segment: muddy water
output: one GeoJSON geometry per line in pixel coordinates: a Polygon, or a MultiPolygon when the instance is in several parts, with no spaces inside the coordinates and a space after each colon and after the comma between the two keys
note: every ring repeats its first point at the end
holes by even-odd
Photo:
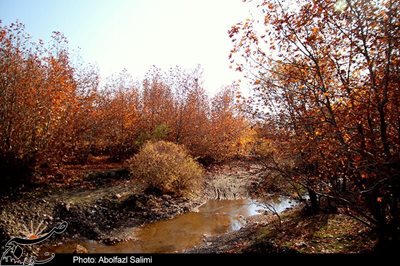
{"type": "MultiPolygon", "coordinates": [[[[129,229],[133,236],[133,240],[123,242],[110,246],[91,241],[80,243],[72,243],[66,244],[56,249],[57,253],[73,252],[77,244],[84,246],[91,253],[165,253],[178,252],[195,246],[201,243],[205,237],[220,235],[230,231],[239,230],[245,223],[245,219],[250,216],[259,214],[266,211],[266,207],[254,201],[242,199],[244,200],[210,200],[195,211],[183,214],[169,220],[159,221],[140,227],[129,229]]],[[[279,213],[295,204],[286,198],[282,198],[270,203],[279,213]]]]}

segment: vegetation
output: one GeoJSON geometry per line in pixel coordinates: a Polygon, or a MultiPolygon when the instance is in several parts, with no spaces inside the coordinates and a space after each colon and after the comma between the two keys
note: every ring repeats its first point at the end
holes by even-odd
{"type": "MultiPolygon", "coordinates": [[[[233,45],[229,59],[234,68],[245,75],[253,92],[247,98],[240,96],[237,85],[226,86],[212,97],[207,94],[202,82],[202,68],[188,70],[176,66],[166,71],[153,66],[141,80],[134,80],[126,69],[103,80],[95,66],[72,60],[67,39],[59,32],[54,32],[51,43],[33,42],[21,23],[0,26],[0,167],[1,196],[10,187],[19,188],[28,186],[33,177],[40,176],[42,184],[52,185],[44,172],[62,176],[57,170],[63,166],[80,165],[84,169],[90,161],[98,161],[112,173],[104,175],[116,177],[114,163],[128,162],[132,175],[145,184],[148,192],[186,197],[188,201],[202,190],[203,171],[198,162],[206,166],[244,156],[257,160],[263,166],[261,174],[247,170],[249,175],[263,176],[265,181],[247,179],[237,186],[248,185],[258,192],[263,188],[269,193],[297,195],[305,200],[307,208],[298,218],[306,226],[300,226],[293,239],[282,240],[280,244],[307,250],[302,241],[304,233],[308,233],[307,239],[330,245],[350,232],[355,240],[374,235],[366,231],[360,234],[348,228],[357,223],[356,228],[368,227],[377,236],[379,247],[399,247],[400,240],[400,2],[393,0],[370,1],[362,0],[298,0],[294,6],[291,0],[254,0],[247,3],[254,9],[251,17],[233,26],[228,33],[233,45]]],[[[233,187],[232,195],[236,195],[235,186],[225,185],[236,178],[216,179],[212,180],[217,198],[221,194],[219,188],[233,187]]],[[[298,222],[296,217],[287,223],[286,230],[298,222]]],[[[339,252],[343,248],[335,245],[331,250],[339,252]]],[[[122,195],[116,193],[113,197],[120,199],[122,195]]],[[[169,197],[158,197],[160,202],[169,197]]]]}
{"type": "Polygon", "coordinates": [[[148,191],[159,192],[163,194],[174,194],[178,196],[190,196],[198,194],[201,190],[203,174],[203,171],[199,164],[192,158],[182,146],[169,142],[161,141],[155,142],[147,142],[142,148],[139,153],[129,160],[130,168],[134,176],[145,183],[148,191]]]}
{"type": "Polygon", "coordinates": [[[256,1],[257,15],[232,27],[229,33],[235,45],[231,57],[238,71],[244,71],[252,81],[255,95],[248,99],[248,110],[258,119],[260,132],[272,145],[272,149],[262,157],[269,169],[277,171],[291,183],[300,184],[308,191],[313,211],[317,211],[322,199],[332,201],[349,215],[375,229],[382,245],[398,241],[400,234],[399,204],[400,172],[399,67],[400,59],[399,2],[390,0],[380,1],[353,1],[331,0],[299,1],[297,6],[290,5],[291,1],[256,1]]]}
{"type": "Polygon", "coordinates": [[[164,140],[184,145],[192,155],[204,161],[222,161],[230,158],[243,151],[242,140],[247,132],[248,124],[237,108],[235,101],[236,88],[232,86],[227,87],[210,99],[201,85],[201,69],[186,70],[176,67],[166,72],[154,67],[149,70],[143,81],[134,81],[126,69],[104,80],[100,86],[100,77],[96,68],[82,63],[72,62],[66,38],[60,33],[54,33],[52,46],[48,47],[43,41],[33,42],[21,23],[14,23],[9,26],[0,25],[0,124],[0,168],[2,179],[6,184],[18,187],[27,183],[38,170],[58,167],[63,164],[86,163],[89,155],[110,157],[112,161],[122,161],[134,155],[146,141],[164,140]]]}

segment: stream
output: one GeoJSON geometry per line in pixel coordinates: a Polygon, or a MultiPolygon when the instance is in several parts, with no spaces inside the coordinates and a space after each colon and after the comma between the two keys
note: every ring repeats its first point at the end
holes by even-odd
{"type": "MultiPolygon", "coordinates": [[[[260,214],[268,211],[268,208],[254,200],[244,199],[239,199],[235,200],[210,200],[193,211],[179,215],[169,220],[158,221],[139,227],[125,229],[133,236],[132,240],[121,242],[114,245],[107,245],[90,240],[78,242],[65,243],[54,250],[57,253],[72,253],[75,249],[77,244],[84,246],[90,253],[168,253],[179,252],[189,248],[192,248],[202,243],[205,237],[214,237],[225,233],[239,230],[245,225],[247,217],[260,214]]],[[[297,204],[296,201],[283,197],[268,202],[272,207],[279,213],[297,204]]]]}

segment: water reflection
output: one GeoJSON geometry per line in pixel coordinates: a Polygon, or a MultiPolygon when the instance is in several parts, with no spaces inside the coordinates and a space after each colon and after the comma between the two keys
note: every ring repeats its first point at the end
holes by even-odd
{"type": "MultiPolygon", "coordinates": [[[[243,200],[210,200],[205,204],[198,208],[198,212],[191,212],[180,215],[170,220],[160,221],[156,222],[140,227],[132,229],[134,240],[119,243],[113,246],[109,246],[90,241],[83,243],[79,243],[87,248],[90,253],[157,253],[167,253],[180,251],[197,245],[201,243],[205,237],[220,235],[230,231],[239,230],[245,223],[245,219],[250,216],[259,214],[267,210],[265,206],[252,200],[241,199],[243,200]]],[[[292,206],[292,202],[288,199],[282,198],[270,203],[270,204],[277,212],[281,212],[287,208],[292,206]]],[[[72,252],[77,243],[71,243],[58,248],[55,252],[72,252]]]]}

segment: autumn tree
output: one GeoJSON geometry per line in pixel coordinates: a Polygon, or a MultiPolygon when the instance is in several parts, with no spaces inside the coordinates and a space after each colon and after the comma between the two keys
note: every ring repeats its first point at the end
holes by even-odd
{"type": "Polygon", "coordinates": [[[126,70],[102,80],[95,66],[71,59],[66,38],[60,32],[54,32],[50,43],[46,45],[43,41],[33,42],[21,23],[14,23],[9,26],[0,26],[0,112],[0,170],[4,175],[5,184],[14,182],[17,187],[27,181],[23,177],[40,176],[66,164],[76,163],[81,164],[87,163],[89,155],[103,155],[117,161],[123,161],[137,152],[145,143],[164,140],[181,144],[197,159],[208,157],[218,161],[232,158],[238,151],[238,145],[247,126],[235,103],[233,90],[227,88],[210,100],[202,83],[202,71],[200,67],[190,70],[175,67],[166,72],[153,66],[141,81],[135,81],[126,70]]]}
{"type": "MultiPolygon", "coordinates": [[[[152,133],[163,128],[164,133],[168,134],[173,124],[174,117],[172,116],[174,109],[174,96],[171,87],[166,82],[161,69],[154,67],[149,70],[142,84],[142,88],[140,104],[140,126],[142,133],[141,139],[145,140],[151,137],[152,133]]],[[[169,140],[169,136],[162,136],[165,140],[169,140]]]]}
{"type": "Polygon", "coordinates": [[[250,101],[260,105],[256,115],[263,118],[268,137],[276,144],[274,151],[268,155],[270,168],[278,171],[292,182],[301,183],[309,192],[315,210],[320,199],[333,200],[351,216],[376,229],[381,243],[397,241],[399,236],[399,163],[400,129],[398,104],[399,94],[399,2],[390,0],[384,1],[301,1],[296,5],[291,5],[290,1],[271,1],[256,2],[256,16],[232,27],[229,34],[235,44],[230,58],[239,71],[245,71],[254,84],[255,96],[250,101]]]}
{"type": "Polygon", "coordinates": [[[185,70],[175,66],[167,72],[154,68],[149,71],[143,84],[141,100],[140,119],[140,125],[141,131],[140,140],[168,140],[185,146],[191,154],[201,159],[220,160],[231,158],[236,154],[238,142],[247,126],[244,117],[240,115],[235,100],[235,91],[231,88],[227,88],[210,100],[202,86],[201,67],[193,70],[185,70]],[[156,135],[164,137],[154,139],[156,135]],[[154,134],[157,132],[164,132],[164,134],[154,134]]]}
{"type": "Polygon", "coordinates": [[[247,121],[241,113],[236,102],[236,89],[232,86],[228,86],[223,89],[212,98],[211,105],[212,109],[211,114],[211,133],[209,151],[217,160],[223,160],[227,158],[231,158],[238,154],[238,150],[240,149],[240,141],[248,127],[247,121]]]}
{"type": "Polygon", "coordinates": [[[103,86],[96,95],[94,113],[95,126],[92,128],[94,137],[96,135],[95,148],[96,153],[111,155],[112,159],[119,160],[130,157],[136,150],[135,141],[137,137],[139,129],[138,123],[139,115],[139,93],[138,89],[129,73],[124,70],[108,78],[103,86]]]}
{"type": "Polygon", "coordinates": [[[13,23],[9,26],[1,26],[0,51],[0,66],[1,70],[0,85],[0,99],[2,103],[0,107],[0,166],[5,190],[10,185],[17,187],[31,180],[35,175],[39,176],[53,167],[57,167],[61,164],[75,162],[85,162],[87,156],[90,151],[90,147],[95,138],[94,133],[94,110],[99,78],[95,68],[89,65],[85,67],[73,64],[68,49],[68,43],[65,37],[59,32],[54,32],[49,46],[42,41],[32,42],[31,38],[24,30],[24,25],[20,23],[13,23]]]}
{"type": "Polygon", "coordinates": [[[76,97],[76,84],[73,76],[74,71],[70,63],[68,52],[65,48],[67,41],[60,33],[54,32],[53,37],[53,47],[46,48],[42,41],[31,43],[29,35],[25,33],[23,23],[12,23],[9,27],[1,26],[0,30],[1,62],[0,99],[2,103],[0,110],[0,129],[2,165],[6,165],[6,168],[15,165],[6,171],[19,173],[18,169],[29,168],[61,159],[68,151],[69,135],[67,134],[71,119],[70,114],[74,112],[77,106],[76,97]]]}
{"type": "Polygon", "coordinates": [[[176,67],[169,70],[167,79],[169,85],[172,89],[174,96],[174,120],[172,130],[172,140],[177,143],[186,146],[189,151],[190,149],[191,154],[197,157],[205,157],[206,155],[209,141],[210,121],[210,111],[209,98],[205,90],[202,85],[202,71],[199,65],[196,69],[189,71],[176,67]]]}
{"type": "Polygon", "coordinates": [[[89,64],[79,63],[75,68],[74,78],[76,83],[76,101],[77,105],[74,112],[70,113],[71,119],[70,125],[72,130],[68,134],[72,145],[67,160],[70,163],[85,163],[87,160],[90,153],[95,153],[95,147],[99,140],[99,130],[100,118],[98,117],[97,102],[99,91],[100,76],[96,67],[89,64]]]}

